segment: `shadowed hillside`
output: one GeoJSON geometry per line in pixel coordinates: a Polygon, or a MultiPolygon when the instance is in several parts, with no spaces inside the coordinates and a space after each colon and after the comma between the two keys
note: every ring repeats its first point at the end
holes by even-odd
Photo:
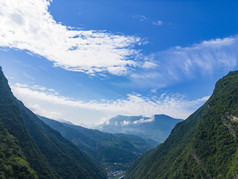
{"type": "Polygon", "coordinates": [[[147,151],[157,146],[156,142],[152,140],[146,140],[140,137],[132,135],[126,134],[114,134],[104,133],[97,130],[89,129],[83,127],[70,124],[66,123],[62,123],[54,120],[39,116],[39,118],[52,128],[58,131],[67,139],[76,145],[82,150],[90,155],[96,160],[102,164],[106,168],[108,172],[111,171],[124,170],[137,158],[142,154],[147,151]]]}
{"type": "Polygon", "coordinates": [[[0,176],[7,178],[17,176],[18,178],[23,175],[23,178],[47,178],[105,178],[106,176],[103,170],[89,157],[84,153],[79,150],[80,149],[64,138],[56,131],[44,124],[41,120],[14,97],[6,80],[1,69],[0,70],[0,126],[1,130],[0,137],[0,153],[1,157],[0,164],[2,166],[0,170],[0,176]]]}

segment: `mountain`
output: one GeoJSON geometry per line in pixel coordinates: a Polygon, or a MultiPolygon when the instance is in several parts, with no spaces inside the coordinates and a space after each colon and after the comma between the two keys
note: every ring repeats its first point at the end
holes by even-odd
{"type": "Polygon", "coordinates": [[[150,179],[159,178],[230,178],[238,178],[238,117],[238,71],[234,72],[231,72],[217,82],[213,93],[209,100],[201,107],[183,122],[177,124],[166,141],[154,149],[148,152],[133,163],[128,170],[125,177],[126,179],[141,178],[146,178],[150,179]]]}
{"type": "Polygon", "coordinates": [[[0,178],[106,178],[106,174],[96,162],[83,152],[80,151],[79,148],[61,136],[61,134],[48,126],[43,122],[33,113],[14,97],[9,86],[6,78],[5,78],[1,68],[0,69],[0,144],[0,178]]]}
{"type": "Polygon", "coordinates": [[[146,139],[152,139],[160,143],[164,142],[164,140],[168,137],[170,133],[173,128],[177,123],[183,121],[180,119],[175,119],[166,115],[155,115],[151,118],[140,116],[125,116],[119,115],[102,124],[98,126],[98,129],[104,132],[113,133],[121,133],[137,135],[146,139]]]}
{"type": "Polygon", "coordinates": [[[143,153],[157,146],[156,142],[152,140],[146,140],[140,137],[132,135],[124,134],[112,134],[100,132],[99,130],[88,129],[83,127],[70,124],[66,123],[59,122],[54,120],[39,116],[39,118],[52,128],[60,132],[62,136],[63,136],[70,141],[76,145],[82,150],[90,155],[97,161],[103,164],[103,166],[107,169],[108,173],[110,171],[124,170],[137,158],[143,153]]]}
{"type": "Polygon", "coordinates": [[[3,127],[2,123],[0,123],[0,178],[37,178],[35,171],[31,168],[29,163],[26,159],[21,148],[18,143],[16,138],[12,135],[3,127]]]}

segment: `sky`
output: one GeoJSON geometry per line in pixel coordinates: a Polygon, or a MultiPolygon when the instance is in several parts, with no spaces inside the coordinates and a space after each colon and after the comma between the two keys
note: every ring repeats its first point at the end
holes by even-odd
{"type": "Polygon", "coordinates": [[[231,71],[238,70],[238,2],[230,0],[191,1],[175,0],[162,1],[158,0],[124,0],[120,1],[112,0],[22,0],[17,2],[13,0],[0,1],[0,63],[12,89],[14,95],[36,114],[58,120],[66,120],[78,125],[91,127],[104,122],[117,115],[140,115],[151,117],[156,114],[165,114],[175,118],[185,119],[203,104],[204,104],[211,94],[215,86],[216,81],[231,71]]]}

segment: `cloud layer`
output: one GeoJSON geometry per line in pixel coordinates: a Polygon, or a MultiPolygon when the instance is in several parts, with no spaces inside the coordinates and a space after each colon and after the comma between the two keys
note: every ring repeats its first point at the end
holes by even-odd
{"type": "Polygon", "coordinates": [[[68,27],[56,22],[48,11],[51,0],[22,0],[20,1],[10,0],[0,2],[0,46],[27,50],[35,54],[40,55],[53,62],[54,66],[61,67],[68,70],[75,71],[79,71],[91,74],[98,72],[108,72],[117,75],[121,75],[127,72],[128,68],[133,67],[137,65],[134,60],[139,52],[134,49],[134,46],[140,44],[141,39],[137,37],[112,34],[104,31],[92,30],[76,30],[72,27],[68,27]]]}
{"type": "Polygon", "coordinates": [[[138,94],[136,95],[128,94],[126,98],[122,99],[118,99],[114,101],[110,100],[103,100],[97,101],[93,100],[89,101],[83,101],[79,99],[74,99],[65,97],[60,95],[52,89],[48,89],[44,87],[36,86],[29,86],[20,84],[16,84],[11,86],[14,94],[18,98],[24,102],[27,107],[28,107],[34,112],[41,115],[55,119],[63,119],[78,124],[84,123],[85,124],[98,124],[105,121],[114,116],[119,114],[124,115],[141,115],[151,117],[155,114],[166,114],[176,118],[186,118],[196,109],[206,101],[208,97],[191,101],[186,100],[183,96],[176,94],[172,95],[168,94],[162,94],[158,97],[154,96],[148,97],[142,96],[138,94]]]}
{"type": "Polygon", "coordinates": [[[238,37],[234,36],[221,39],[213,39],[192,45],[187,47],[182,47],[178,46],[166,50],[153,53],[145,57],[145,61],[143,67],[142,65],[143,70],[140,70],[136,73],[131,74],[131,79],[134,86],[135,84],[144,85],[151,87],[158,87],[156,88],[164,87],[177,82],[184,80],[210,76],[214,75],[218,70],[220,74],[224,74],[231,70],[235,70],[237,68],[238,60],[238,37]],[[140,82],[143,81],[143,84],[140,82]]]}
{"type": "MultiPolygon", "coordinates": [[[[14,48],[23,50],[27,50],[35,54],[40,55],[53,62],[54,66],[60,67],[67,70],[84,72],[89,74],[102,73],[108,73],[116,75],[120,75],[127,74],[129,69],[145,69],[142,72],[130,73],[133,80],[141,81],[141,79],[148,79],[148,81],[156,79],[162,80],[160,84],[162,86],[169,81],[176,81],[181,78],[194,76],[197,72],[204,74],[211,73],[219,68],[223,68],[232,69],[237,63],[237,51],[238,43],[237,37],[232,37],[221,39],[214,39],[196,44],[189,47],[176,47],[163,51],[153,53],[146,57],[137,50],[135,46],[144,43],[142,39],[134,36],[127,36],[119,34],[113,34],[105,31],[76,29],[62,24],[55,21],[48,10],[51,0],[22,0],[17,2],[14,0],[8,0],[0,2],[0,46],[14,48]]],[[[149,20],[145,16],[140,15],[132,16],[143,21],[149,20]]],[[[162,20],[152,22],[156,25],[163,25],[162,20]]]]}

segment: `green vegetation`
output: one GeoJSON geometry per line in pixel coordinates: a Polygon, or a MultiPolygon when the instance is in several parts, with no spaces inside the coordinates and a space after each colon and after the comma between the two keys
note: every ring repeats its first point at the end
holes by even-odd
{"type": "Polygon", "coordinates": [[[54,178],[55,178],[56,173],[54,171],[47,162],[46,158],[44,157],[35,144],[28,131],[26,127],[18,106],[16,100],[11,92],[6,79],[3,74],[1,70],[0,72],[0,121],[2,125],[3,128],[12,136],[14,136],[19,146],[19,147],[22,151],[24,156],[29,163],[31,168],[35,171],[40,178],[44,176],[48,176],[54,178]]]}
{"type": "Polygon", "coordinates": [[[1,155],[0,164],[0,178],[57,178],[106,178],[106,174],[97,163],[84,153],[79,150],[79,148],[64,138],[56,131],[47,126],[20,102],[14,97],[1,70],[0,73],[0,139],[0,157],[1,155]]]}
{"type": "Polygon", "coordinates": [[[101,163],[107,171],[111,171],[126,170],[129,165],[137,158],[143,153],[156,146],[156,142],[152,141],[148,141],[140,137],[132,135],[126,134],[114,134],[104,133],[97,130],[88,129],[83,127],[64,123],[60,123],[60,122],[42,117],[38,117],[45,122],[49,126],[58,131],[67,139],[76,145],[82,150],[89,154],[97,161],[101,163]]]}
{"type": "Polygon", "coordinates": [[[10,135],[5,128],[4,129],[1,123],[0,125],[0,174],[0,178],[27,178],[31,179],[38,178],[35,172],[30,168],[29,164],[26,160],[21,149],[18,144],[17,141],[14,136],[10,135]]]}
{"type": "Polygon", "coordinates": [[[218,81],[213,94],[207,102],[187,119],[182,122],[177,124],[166,141],[155,149],[151,150],[134,162],[127,172],[125,178],[189,178],[236,178],[238,175],[238,122],[236,117],[238,116],[238,72],[230,72],[227,76],[218,81]]]}

